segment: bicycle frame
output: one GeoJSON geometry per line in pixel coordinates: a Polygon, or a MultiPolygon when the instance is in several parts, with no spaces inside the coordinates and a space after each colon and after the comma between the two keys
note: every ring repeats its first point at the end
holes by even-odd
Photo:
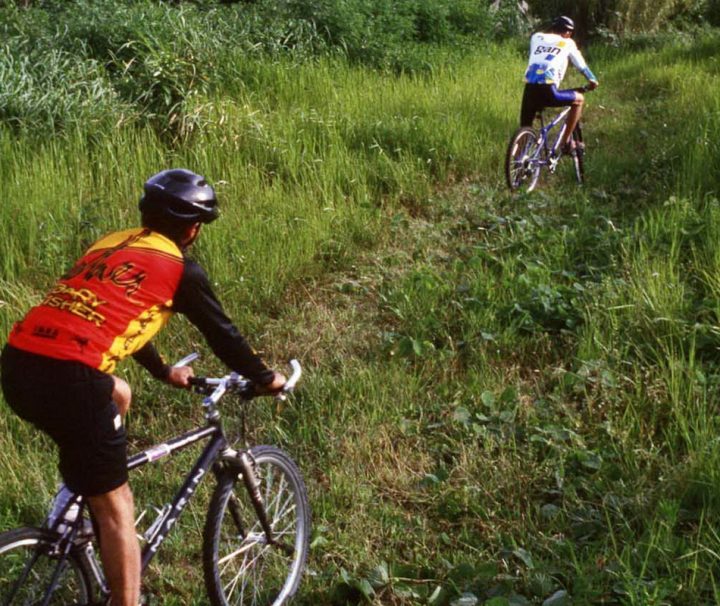
{"type": "Polygon", "coordinates": [[[153,463],[175,452],[188,447],[209,437],[210,441],[205,447],[188,474],[180,488],[169,505],[162,508],[158,516],[149,529],[150,535],[146,537],[148,541],[142,551],[141,562],[141,569],[143,573],[188,503],[200,483],[212,466],[220,457],[221,452],[228,449],[227,442],[221,428],[215,424],[207,427],[197,429],[158,445],[135,455],[128,460],[128,469],[131,470],[149,463],[153,463]]]}
{"type": "MultiPolygon", "coordinates": [[[[148,528],[144,537],[147,541],[141,553],[141,575],[145,571],[192,497],[200,483],[217,462],[221,460],[231,460],[235,463],[238,453],[229,447],[218,418],[209,419],[209,424],[186,433],[138,453],[128,459],[128,471],[157,461],[173,453],[184,449],[206,439],[210,440],[201,453],[172,500],[160,509],[157,517],[148,528]]],[[[101,593],[106,597],[110,593],[105,577],[95,557],[92,544],[89,540],[83,548],[93,576],[101,593]]],[[[56,588],[58,576],[64,560],[68,555],[78,528],[73,528],[61,540],[68,541],[62,548],[62,553],[55,576],[48,587],[42,604],[47,604],[56,588]]],[[[84,508],[83,500],[78,497],[77,502],[84,508]]],[[[82,515],[79,515],[76,524],[81,524],[82,515]]]]}
{"type": "MultiPolygon", "coordinates": [[[[230,464],[237,474],[242,474],[247,486],[253,486],[255,482],[254,472],[244,452],[239,452],[229,447],[219,421],[219,413],[212,409],[206,413],[208,425],[195,429],[138,453],[128,459],[128,471],[157,461],[206,439],[210,440],[200,454],[172,500],[160,509],[156,518],[148,528],[144,537],[147,541],[141,553],[141,574],[143,574],[187,505],[201,482],[217,463],[223,461],[230,464]]],[[[104,575],[95,557],[92,543],[88,541],[84,548],[87,561],[90,565],[90,570],[102,594],[107,597],[110,592],[104,575]]],[[[270,543],[274,543],[272,530],[266,516],[260,494],[251,494],[256,513],[270,543]]],[[[70,551],[77,528],[73,528],[62,540],[67,540],[56,575],[70,551]]],[[[56,577],[50,584],[46,593],[44,603],[48,603],[57,584],[56,577]]],[[[77,524],[81,523],[82,516],[78,516],[77,524]]],[[[82,499],[77,500],[84,507],[82,499]]]]}
{"type": "Polygon", "coordinates": [[[564,134],[566,127],[566,118],[572,107],[567,107],[561,111],[545,126],[542,114],[540,114],[540,118],[539,143],[532,160],[541,166],[548,166],[553,171],[558,159],[557,152],[564,134]],[[548,146],[551,131],[560,124],[562,125],[552,145],[548,146]],[[540,151],[544,151],[543,155],[540,151]]]}
{"type": "MultiPolygon", "coordinates": [[[[224,434],[216,404],[228,390],[244,395],[239,389],[251,384],[234,373],[220,379],[196,379],[195,386],[202,384],[208,390],[199,392],[210,394],[203,399],[207,424],[133,455],[128,459],[127,468],[131,470],[159,460],[175,452],[189,447],[203,440],[210,439],[205,446],[170,503],[166,504],[158,511],[158,515],[141,538],[147,541],[141,552],[141,575],[145,571],[201,483],[211,469],[218,478],[225,470],[242,479],[268,544],[290,553],[293,549],[275,538],[275,533],[268,519],[263,497],[259,489],[260,482],[255,474],[253,458],[247,449],[238,451],[230,447],[224,434]]],[[[57,565],[40,604],[44,606],[48,605],[57,587],[66,562],[74,548],[79,549],[100,592],[105,598],[110,595],[108,584],[95,555],[92,541],[85,538],[81,532],[86,504],[82,497],[76,496],[65,504],[57,519],[46,527],[61,534],[50,550],[57,558],[57,565]],[[74,522],[66,522],[64,516],[74,503],[80,508],[74,522]]],[[[275,398],[283,399],[294,387],[302,374],[298,361],[292,360],[293,373],[281,392],[275,398]]],[[[28,561],[10,597],[24,584],[37,559],[37,555],[28,561]]],[[[188,363],[197,356],[192,354],[177,364],[188,363]]]]}
{"type": "MultiPolygon", "coordinates": [[[[521,125],[510,138],[505,157],[505,176],[507,185],[512,192],[522,189],[529,193],[536,187],[544,167],[552,174],[557,171],[561,159],[568,151],[573,163],[578,184],[582,185],[584,178],[584,146],[579,122],[575,125],[573,133],[568,133],[568,118],[577,106],[573,104],[563,107],[546,107],[536,112],[534,117],[539,117],[539,130],[532,124],[521,125]],[[557,110],[546,125],[542,111],[557,110]],[[569,149],[561,149],[563,140],[568,137],[569,149]]],[[[595,88],[595,84],[592,83],[585,87],[573,89],[576,93],[584,93],[595,88]]]]}
{"type": "MultiPolygon", "coordinates": [[[[237,458],[238,453],[229,447],[219,422],[219,415],[215,410],[213,415],[208,414],[208,425],[188,432],[136,454],[128,459],[128,471],[159,460],[175,452],[189,447],[209,437],[210,442],[206,445],[171,502],[163,507],[146,532],[147,543],[141,553],[141,574],[145,572],[150,562],[185,508],[202,480],[219,460],[232,460],[242,467],[241,460],[237,458]]],[[[67,504],[66,509],[73,503],[80,505],[80,513],[75,521],[63,534],[54,548],[60,556],[52,578],[46,590],[41,605],[48,605],[59,581],[60,574],[73,546],[83,517],[82,512],[86,505],[81,497],[77,497],[73,502],[67,504]]],[[[95,557],[94,549],[91,541],[87,541],[83,547],[86,561],[101,593],[105,597],[109,596],[110,592],[104,575],[95,557]]],[[[17,588],[24,583],[35,562],[35,557],[27,563],[25,570],[18,581],[17,588]]],[[[252,470],[242,468],[239,472],[252,474],[252,470]]],[[[55,528],[63,522],[59,520],[55,523],[55,528]]],[[[264,526],[270,527],[265,520],[264,526]]]]}
{"type": "MultiPolygon", "coordinates": [[[[571,106],[567,106],[562,110],[545,126],[542,112],[539,113],[540,124],[539,139],[539,144],[535,154],[531,160],[541,166],[548,166],[550,171],[554,173],[559,157],[557,152],[564,134],[567,126],[566,119],[572,108],[571,106]],[[548,148],[549,134],[559,123],[563,123],[551,147],[548,148]],[[541,157],[540,150],[544,150],[544,157],[541,157]]],[[[576,92],[583,93],[593,90],[592,86],[586,86],[574,89],[576,92]]]]}

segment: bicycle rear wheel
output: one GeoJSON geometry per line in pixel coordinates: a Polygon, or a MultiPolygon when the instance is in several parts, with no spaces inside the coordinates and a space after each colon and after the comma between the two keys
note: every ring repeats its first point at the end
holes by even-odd
{"type": "Polygon", "coordinates": [[[534,189],[538,181],[541,168],[539,143],[538,136],[534,130],[528,127],[524,127],[517,130],[511,138],[507,149],[505,165],[506,182],[511,191],[516,191],[523,189],[528,192],[534,189]]]}
{"type": "Polygon", "coordinates": [[[84,561],[76,550],[72,550],[63,563],[54,548],[60,536],[55,533],[37,528],[21,528],[0,534],[0,606],[33,606],[41,604],[55,574],[58,573],[57,584],[49,602],[50,606],[64,606],[89,603],[91,593],[89,577],[84,561]]]}
{"type": "Polygon", "coordinates": [[[250,604],[279,606],[291,599],[298,589],[308,554],[310,530],[310,510],[306,489],[299,470],[287,454],[274,446],[258,446],[250,450],[269,522],[275,538],[281,545],[269,543],[255,512],[250,497],[241,477],[232,473],[222,474],[212,497],[205,526],[203,556],[206,587],[212,606],[221,606],[250,604]]]}

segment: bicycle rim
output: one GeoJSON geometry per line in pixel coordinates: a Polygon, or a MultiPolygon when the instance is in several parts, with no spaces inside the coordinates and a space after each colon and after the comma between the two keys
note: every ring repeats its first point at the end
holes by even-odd
{"type": "Polygon", "coordinates": [[[80,558],[73,552],[62,562],[59,556],[53,554],[53,548],[58,536],[51,532],[35,528],[24,528],[7,532],[0,535],[0,606],[33,606],[41,604],[55,574],[59,570],[58,582],[49,602],[50,606],[66,606],[74,604],[87,604],[90,600],[90,586],[86,570],[80,558]]]}
{"type": "Polygon", "coordinates": [[[299,471],[291,459],[279,449],[271,446],[260,446],[250,450],[254,460],[266,511],[274,536],[285,548],[269,544],[253,507],[248,493],[242,480],[230,474],[222,476],[211,501],[205,532],[204,560],[206,585],[213,606],[242,605],[269,605],[278,606],[287,602],[297,591],[306,562],[310,532],[310,511],[305,487],[299,471]]]}
{"type": "Polygon", "coordinates": [[[537,134],[531,129],[526,127],[518,130],[511,139],[507,150],[505,167],[506,181],[511,191],[524,190],[528,192],[532,191],[537,184],[541,170],[540,159],[540,152],[537,134]]]}

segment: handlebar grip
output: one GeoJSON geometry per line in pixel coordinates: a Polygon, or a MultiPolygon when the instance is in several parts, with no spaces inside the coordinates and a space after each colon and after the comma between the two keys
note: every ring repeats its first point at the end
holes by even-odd
{"type": "Polygon", "coordinates": [[[287,394],[291,393],[294,389],[302,374],[302,369],[300,364],[297,359],[292,359],[288,362],[292,369],[292,373],[289,379],[285,383],[283,387],[274,397],[278,400],[282,401],[286,400],[287,394]]]}

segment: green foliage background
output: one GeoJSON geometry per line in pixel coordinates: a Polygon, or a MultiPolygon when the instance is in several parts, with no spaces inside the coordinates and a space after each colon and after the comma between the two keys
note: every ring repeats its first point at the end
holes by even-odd
{"type": "MultiPolygon", "coordinates": [[[[252,440],[282,444],[300,463],[310,489],[315,525],[310,570],[298,601],[305,604],[718,604],[718,326],[720,204],[718,194],[720,104],[716,31],[705,22],[650,36],[619,36],[609,28],[585,53],[603,86],[587,99],[588,186],[580,190],[562,173],[525,198],[508,196],[501,179],[505,143],[516,126],[526,39],[505,37],[527,26],[512,4],[502,3],[500,14],[476,2],[159,3],[76,0],[68,3],[34,2],[29,10],[5,1],[0,12],[0,327],[3,334],[85,247],[105,231],[136,224],[138,195],[147,176],[168,165],[193,167],[217,185],[224,216],[206,231],[194,252],[207,267],[232,318],[274,364],[296,355],[308,371],[300,391],[284,409],[260,403],[251,410],[252,440]]],[[[57,479],[49,444],[0,405],[0,528],[39,522],[57,479]]],[[[198,550],[207,485],[150,572],[145,591],[161,604],[203,604],[198,550]]],[[[128,362],[122,371],[136,392],[129,425],[134,450],[202,422],[196,397],[163,388],[128,362]]],[[[139,509],[158,504],[172,493],[191,453],[133,476],[139,509]]],[[[198,372],[222,372],[190,325],[177,317],[158,344],[169,356],[197,349],[204,353],[198,372]]],[[[237,412],[230,405],[224,411],[231,431],[238,426],[237,412]]]]}

